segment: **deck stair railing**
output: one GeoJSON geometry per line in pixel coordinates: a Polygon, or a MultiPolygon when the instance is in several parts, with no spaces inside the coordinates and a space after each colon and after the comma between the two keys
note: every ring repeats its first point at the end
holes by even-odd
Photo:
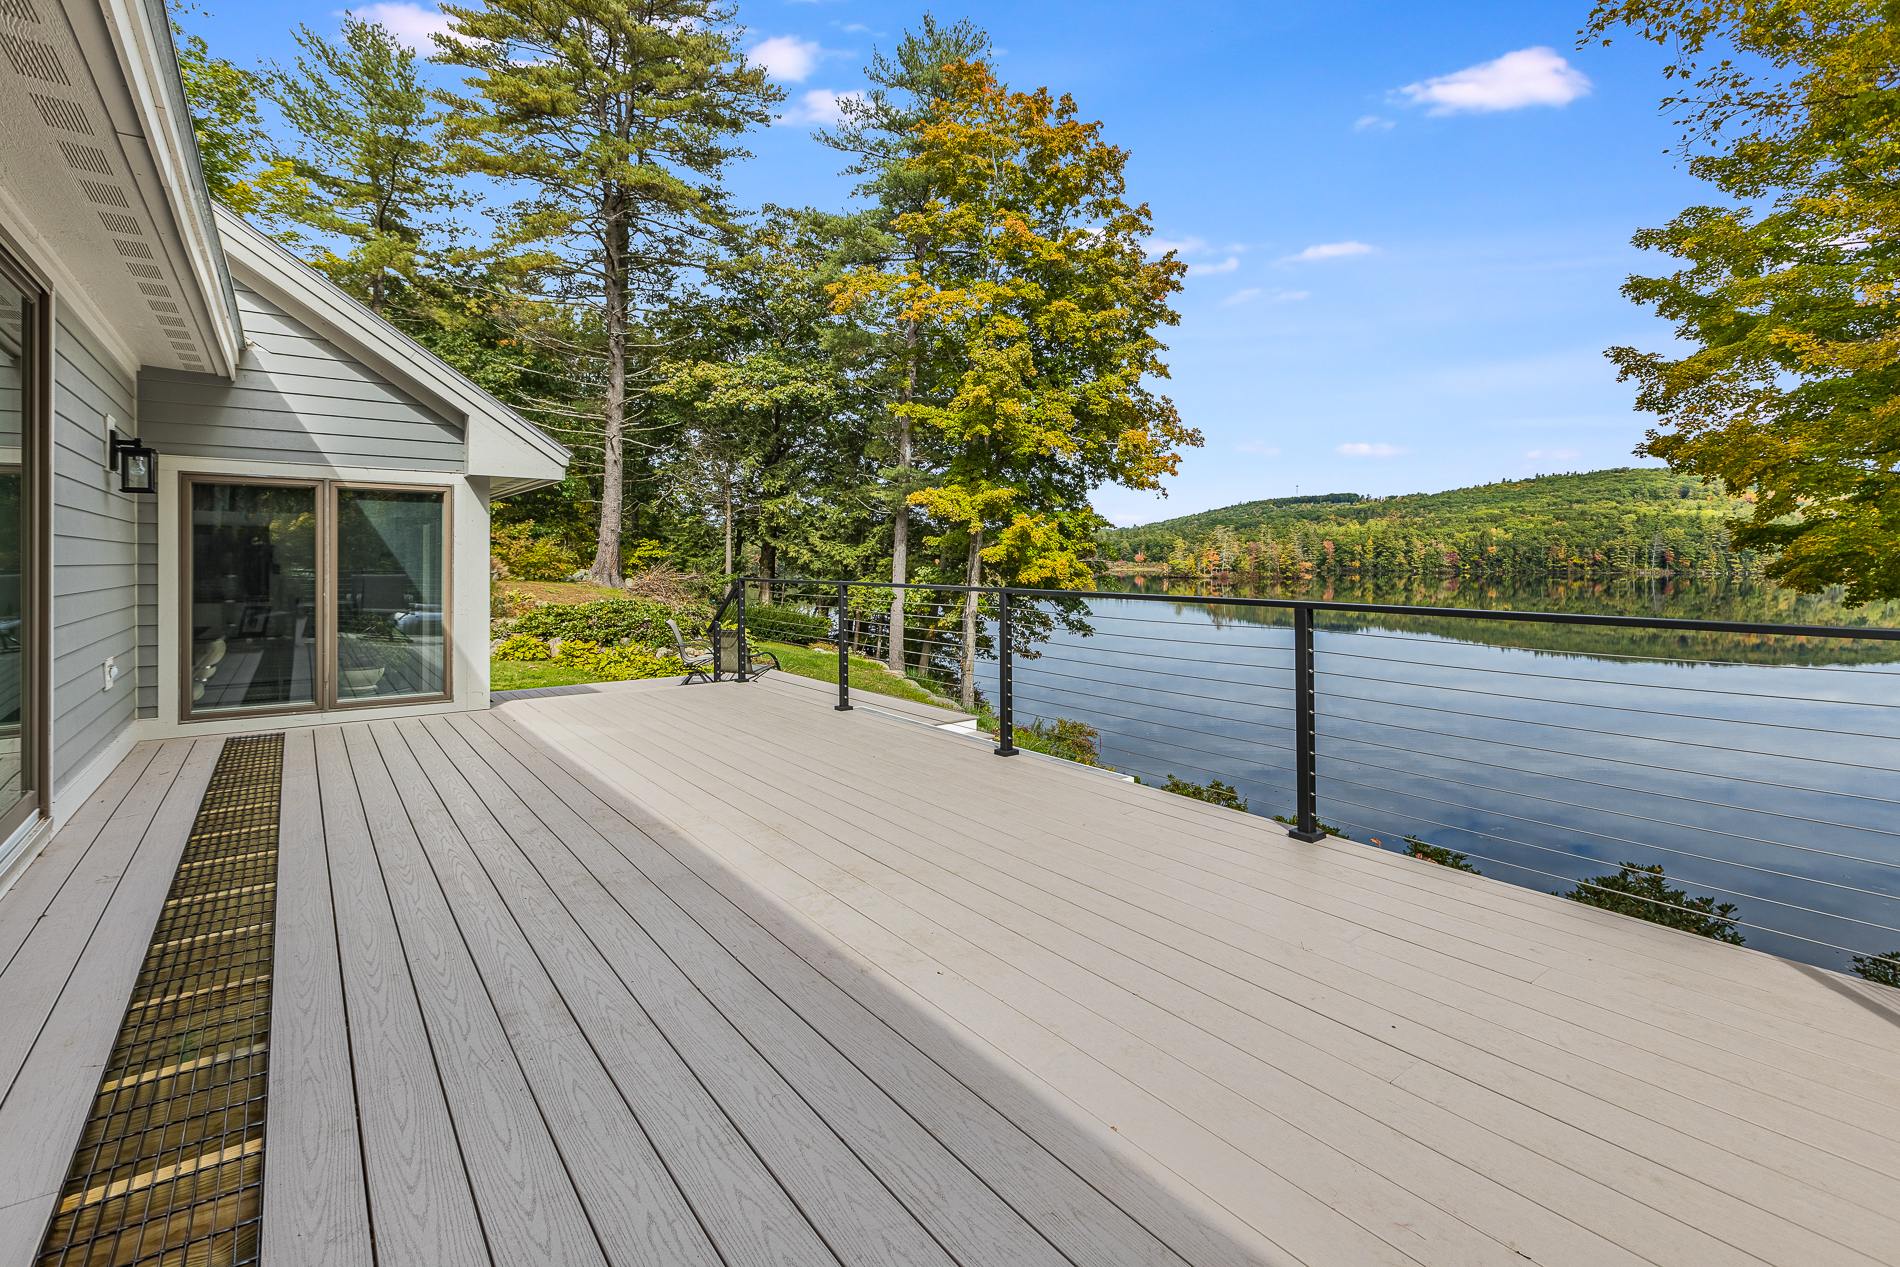
{"type": "Polygon", "coordinates": [[[762,644],[836,653],[837,709],[851,708],[853,678],[866,682],[959,706],[970,698],[999,756],[1029,748],[1096,761],[1142,779],[1279,818],[1303,842],[1333,835],[1439,862],[1459,861],[1497,879],[1668,913],[1662,919],[1807,962],[1900,978],[1900,628],[1795,625],[1320,601],[750,577],[734,584],[716,616],[762,644]],[[904,624],[893,656],[891,606],[902,595],[904,624]],[[966,620],[975,626],[975,656],[966,654],[966,620]],[[1663,884],[1639,869],[1663,867],[1663,884]]]}

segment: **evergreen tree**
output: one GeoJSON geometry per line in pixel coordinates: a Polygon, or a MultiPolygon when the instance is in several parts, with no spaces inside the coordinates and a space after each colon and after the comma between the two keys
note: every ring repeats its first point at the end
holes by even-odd
{"type": "Polygon", "coordinates": [[[596,549],[588,575],[595,584],[620,586],[630,358],[638,351],[645,304],[657,303],[701,246],[706,226],[728,216],[718,177],[728,163],[745,155],[730,139],[770,120],[769,108],[784,97],[738,50],[732,8],[712,0],[490,0],[481,8],[445,5],[453,33],[439,39],[442,61],[473,71],[464,82],[474,95],[447,94],[451,158],[457,168],[525,186],[529,194],[514,206],[503,245],[538,249],[539,279],[559,299],[587,304],[598,326],[603,386],[597,413],[602,469],[596,549]]]}
{"type": "Polygon", "coordinates": [[[266,88],[297,140],[293,154],[273,156],[276,178],[258,209],[267,219],[293,224],[277,236],[293,245],[302,243],[298,225],[354,243],[347,257],[319,249],[310,262],[383,316],[391,274],[413,280],[428,216],[462,202],[450,184],[435,133],[440,117],[430,113],[429,94],[417,75],[416,54],[380,25],[343,15],[341,44],[333,44],[302,25],[293,34],[302,51],[293,69],[275,67],[266,88]]]}
{"type": "MultiPolygon", "coordinates": [[[[841,123],[814,135],[821,142],[854,157],[844,173],[866,177],[855,193],[872,201],[865,223],[871,233],[850,239],[861,248],[845,256],[859,267],[875,267],[900,273],[930,268],[933,260],[921,223],[911,222],[908,233],[895,231],[898,219],[924,212],[936,193],[930,166],[914,162],[920,151],[919,131],[955,93],[946,67],[983,60],[991,47],[988,34],[965,19],[943,29],[926,13],[919,32],[906,32],[890,58],[876,50],[864,73],[871,86],[861,98],[840,100],[841,123]]],[[[857,304],[850,309],[854,321],[876,331],[892,406],[894,464],[888,475],[893,530],[891,578],[898,585],[910,580],[909,495],[918,490],[912,474],[916,462],[912,406],[923,386],[918,376],[927,368],[919,344],[923,328],[919,316],[857,304]]],[[[893,590],[890,605],[889,665],[902,673],[905,642],[905,591],[893,590]]]]}

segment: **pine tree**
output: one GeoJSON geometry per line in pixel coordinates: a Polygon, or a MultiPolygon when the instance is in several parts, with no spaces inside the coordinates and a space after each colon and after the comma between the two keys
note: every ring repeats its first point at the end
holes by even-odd
{"type": "Polygon", "coordinates": [[[634,353],[642,302],[659,298],[700,247],[706,224],[729,216],[719,174],[744,153],[730,139],[770,121],[769,109],[784,97],[738,49],[733,7],[710,0],[489,0],[483,8],[444,5],[452,24],[438,60],[473,71],[463,82],[475,95],[444,94],[454,166],[525,186],[528,195],[515,205],[501,244],[512,249],[534,248],[539,279],[562,299],[586,303],[598,319],[605,372],[599,419],[603,471],[596,550],[587,578],[598,585],[620,586],[630,352],[634,353]]]}
{"type": "MultiPolygon", "coordinates": [[[[293,35],[303,52],[291,70],[275,66],[265,88],[297,138],[295,153],[273,156],[275,170],[257,210],[268,220],[292,222],[355,243],[347,257],[321,251],[311,262],[340,285],[359,294],[373,313],[383,315],[391,273],[413,278],[428,216],[462,202],[451,185],[435,136],[440,117],[431,114],[428,92],[417,75],[416,54],[380,25],[344,14],[341,44],[333,44],[303,26],[293,35]]],[[[277,233],[280,238],[297,244],[302,236],[294,227],[277,233]]]]}
{"type": "MultiPolygon", "coordinates": [[[[929,14],[923,15],[920,32],[907,32],[890,58],[876,50],[864,73],[872,87],[860,98],[840,100],[841,123],[813,135],[821,142],[855,157],[844,173],[866,177],[855,193],[873,199],[868,225],[883,241],[856,263],[900,272],[929,266],[929,242],[916,232],[894,232],[897,219],[923,211],[935,193],[929,167],[913,162],[919,152],[918,129],[935,118],[939,107],[954,94],[946,67],[981,60],[991,47],[988,34],[965,19],[942,29],[929,14]]],[[[893,531],[892,582],[899,585],[909,580],[909,495],[916,490],[912,474],[916,459],[911,405],[919,393],[921,320],[887,311],[883,322],[861,305],[853,312],[856,320],[883,326],[892,357],[901,367],[891,414],[895,425],[894,466],[890,474],[893,531]]],[[[903,672],[905,648],[905,605],[903,589],[893,589],[890,605],[889,663],[894,672],[903,672]]]]}

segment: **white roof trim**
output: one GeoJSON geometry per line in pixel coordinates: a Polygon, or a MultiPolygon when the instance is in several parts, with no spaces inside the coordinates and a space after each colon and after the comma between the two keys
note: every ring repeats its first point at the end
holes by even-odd
{"type": "Polygon", "coordinates": [[[562,479],[571,452],[393,325],[374,314],[304,262],[221,204],[214,213],[227,257],[234,267],[271,300],[291,310],[318,330],[465,429],[468,474],[503,477],[526,488],[562,479]]]}
{"type": "Polygon", "coordinates": [[[112,36],[151,159],[157,167],[196,282],[212,315],[213,333],[230,373],[234,378],[243,339],[241,323],[220,252],[217,231],[207,213],[210,203],[204,196],[204,180],[190,120],[181,114],[184,108],[177,61],[168,29],[153,24],[165,20],[162,5],[156,14],[143,0],[101,0],[100,7],[112,36]]]}

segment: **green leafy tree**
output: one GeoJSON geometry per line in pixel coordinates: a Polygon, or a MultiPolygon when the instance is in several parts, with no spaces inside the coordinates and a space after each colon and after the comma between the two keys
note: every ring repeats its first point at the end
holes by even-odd
{"type": "MultiPolygon", "coordinates": [[[[1103,481],[1152,490],[1178,465],[1178,447],[1201,442],[1146,380],[1166,376],[1154,327],[1178,321],[1167,302],[1186,268],[1171,258],[1150,262],[1142,245],[1151,230],[1146,209],[1123,200],[1126,152],[1100,141],[1100,124],[1079,121],[1071,98],[1009,91],[980,62],[947,66],[948,96],[917,130],[918,152],[909,162],[927,173],[933,194],[922,209],[896,217],[892,231],[925,243],[923,262],[902,272],[870,267],[853,270],[837,287],[839,310],[895,306],[898,321],[917,321],[938,387],[935,399],[900,406],[942,455],[942,467],[929,486],[910,495],[944,530],[931,544],[964,555],[963,581],[979,584],[985,562],[1011,583],[1049,588],[1085,588],[1093,577],[1081,560],[1104,521],[1089,508],[1088,492],[1103,481]]],[[[973,709],[977,604],[963,604],[963,704],[973,709]]]]}
{"type": "MultiPolygon", "coordinates": [[[[871,200],[864,237],[851,236],[860,249],[843,255],[858,265],[901,273],[928,270],[939,264],[920,221],[912,220],[899,232],[897,220],[925,213],[936,194],[932,167],[916,161],[921,151],[920,129],[937,117],[940,107],[957,94],[947,67],[982,60],[991,48],[987,33],[966,20],[942,28],[926,13],[917,32],[906,32],[890,57],[877,50],[864,72],[870,87],[861,97],[840,100],[840,124],[814,134],[821,143],[854,156],[845,173],[866,178],[855,192],[871,200]]],[[[857,304],[850,310],[854,324],[874,333],[867,350],[880,366],[893,427],[892,464],[887,476],[892,518],[892,582],[900,584],[910,580],[910,494],[919,490],[912,474],[916,465],[912,403],[931,386],[919,377],[929,369],[920,341],[924,334],[922,317],[898,304],[857,304]]],[[[889,661],[893,671],[903,671],[906,607],[903,590],[891,591],[889,661]]]]}
{"type": "Polygon", "coordinates": [[[211,195],[239,211],[252,210],[255,198],[254,188],[243,178],[254,163],[264,137],[259,102],[263,82],[260,77],[212,54],[206,39],[173,26],[175,36],[183,38],[176,51],[202,169],[211,195]]]}
{"type": "Polygon", "coordinates": [[[293,153],[273,156],[273,179],[260,199],[259,212],[274,223],[291,222],[277,235],[290,244],[301,245],[303,226],[352,244],[347,256],[319,250],[311,262],[382,316],[392,273],[413,280],[429,217],[463,202],[451,183],[436,133],[441,118],[431,112],[429,94],[417,73],[416,54],[381,26],[344,14],[341,41],[334,44],[301,25],[292,36],[303,51],[292,68],[274,67],[266,87],[295,140],[293,153]]]}
{"type": "Polygon", "coordinates": [[[588,305],[597,320],[602,387],[597,406],[602,471],[596,548],[588,579],[602,585],[620,585],[630,353],[640,352],[642,303],[656,303],[699,247],[704,225],[727,217],[719,176],[728,163],[745,155],[730,139],[770,120],[770,107],[784,97],[738,49],[733,7],[710,0],[489,0],[482,8],[447,4],[452,34],[438,38],[443,62],[467,68],[469,95],[446,94],[450,156],[457,168],[525,186],[528,195],[513,207],[503,246],[537,249],[540,281],[558,298],[588,305]]]}
{"type": "Polygon", "coordinates": [[[1717,902],[1709,895],[1691,897],[1683,888],[1669,888],[1663,865],[1643,866],[1621,862],[1617,874],[1594,877],[1578,883],[1571,891],[1560,894],[1564,898],[1736,945],[1744,944],[1744,936],[1736,929],[1735,904],[1717,902]]]}
{"type": "Polygon", "coordinates": [[[719,255],[705,267],[706,283],[675,303],[682,320],[678,333],[669,327],[669,346],[689,354],[658,363],[652,395],[671,404],[678,431],[660,439],[687,477],[721,496],[736,480],[743,491],[735,518],[745,518],[758,547],[758,575],[774,578],[785,568],[811,575],[861,575],[878,561],[871,425],[877,402],[833,344],[837,325],[825,286],[832,273],[835,218],[767,205],[752,222],[721,230],[719,255]]]}
{"type": "Polygon", "coordinates": [[[1641,231],[1634,242],[1684,262],[1669,276],[1629,278],[1623,293],[1673,322],[1690,351],[1681,357],[1617,346],[1607,354],[1638,387],[1637,406],[1662,420],[1641,449],[1680,471],[1759,495],[1751,517],[1732,526],[1737,545],[1779,555],[1766,570],[1779,583],[1806,593],[1844,584],[1850,604],[1900,595],[1900,197],[1900,21],[1883,0],[1796,0],[1768,5],[1746,0],[1617,0],[1596,6],[1584,34],[1597,39],[1622,26],[1670,50],[1666,76],[1682,88],[1663,102],[1682,119],[1690,172],[1712,183],[1734,205],[1689,207],[1665,227],[1641,231]]]}

